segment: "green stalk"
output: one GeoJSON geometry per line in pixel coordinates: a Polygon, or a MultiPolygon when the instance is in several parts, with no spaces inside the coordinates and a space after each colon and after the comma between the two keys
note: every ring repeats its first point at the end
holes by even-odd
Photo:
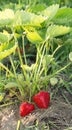
{"type": "Polygon", "coordinates": [[[23,66],[23,61],[21,56],[19,46],[18,49],[18,53],[21,66],[21,67],[23,71],[23,73],[27,82],[28,82],[28,76],[23,66]]]}
{"type": "Polygon", "coordinates": [[[21,1],[19,0],[18,1],[19,6],[21,3],[21,1]]]}
{"type": "Polygon", "coordinates": [[[46,82],[51,78],[59,73],[64,70],[69,66],[71,65],[71,62],[69,63],[65,66],[59,70],[48,76],[42,77],[41,76],[41,81],[39,78],[40,81],[38,82],[46,82]]]}
{"type": "Polygon", "coordinates": [[[22,96],[24,96],[24,91],[23,93],[24,89],[22,87],[21,85],[20,87],[20,84],[17,78],[17,76],[14,64],[12,59],[10,55],[10,60],[14,73],[17,84],[18,84],[18,88],[22,96]]]}
{"type": "Polygon", "coordinates": [[[27,63],[25,51],[24,40],[24,36],[26,35],[23,35],[22,38],[23,50],[24,57],[25,61],[26,66],[27,64],[27,63]]]}
{"type": "Polygon", "coordinates": [[[54,73],[53,75],[55,75],[66,69],[67,67],[71,65],[71,62],[69,63],[65,66],[59,70],[54,73]]]}
{"type": "Polygon", "coordinates": [[[19,47],[18,45],[18,49],[17,47],[18,51],[19,59],[22,66],[23,64],[22,57],[21,56],[19,47]]]}
{"type": "Polygon", "coordinates": [[[14,73],[15,77],[16,77],[16,72],[14,64],[11,56],[9,56],[10,60],[14,73]]]}
{"type": "Polygon", "coordinates": [[[31,4],[31,0],[29,0],[29,7],[31,4]]]}
{"type": "Polygon", "coordinates": [[[11,89],[10,88],[10,92],[14,94],[15,96],[16,94],[16,98],[17,97],[19,101],[22,101],[21,97],[14,91],[11,89]]]}
{"type": "Polygon", "coordinates": [[[54,55],[58,50],[61,46],[62,48],[62,45],[59,45],[54,51],[52,55],[53,57],[54,55]]]}
{"type": "Polygon", "coordinates": [[[34,85],[32,86],[34,86],[32,92],[33,94],[35,90],[37,88],[39,91],[40,89],[40,88],[38,84],[37,85],[39,78],[44,70],[44,68],[41,69],[42,61],[45,53],[46,47],[46,42],[49,38],[49,37],[43,42],[42,46],[40,45],[41,46],[36,46],[37,48],[37,54],[36,61],[36,65],[34,73],[33,82],[34,85]]]}
{"type": "Polygon", "coordinates": [[[33,78],[35,82],[37,75],[37,73],[39,66],[38,67],[40,58],[42,56],[41,52],[44,46],[45,42],[41,45],[43,46],[36,46],[37,50],[36,62],[36,66],[34,70],[34,77],[33,78]]]}
{"type": "Polygon", "coordinates": [[[39,78],[41,76],[44,70],[44,68],[42,68],[39,74],[39,78]]]}
{"type": "Polygon", "coordinates": [[[4,69],[13,77],[15,77],[13,73],[4,65],[0,62],[0,66],[4,69]]]}
{"type": "MultiPolygon", "coordinates": [[[[28,73],[28,71],[27,73],[23,66],[24,65],[23,62],[20,52],[20,50],[18,46],[18,53],[21,66],[25,79],[25,82],[26,80],[28,87],[29,85],[29,90],[30,90],[31,90],[30,86],[29,83],[30,85],[30,79],[28,73]]],[[[26,57],[24,53],[24,58],[26,58],[26,57]]],[[[24,52],[25,53],[25,49],[23,50],[24,52]]],[[[31,100],[31,96],[30,96],[30,101],[31,100]]],[[[27,63],[26,59],[25,62],[27,63]]],[[[31,95],[31,91],[30,92],[30,94],[31,95]]],[[[24,95],[24,93],[21,94],[24,95]]],[[[23,43],[24,43],[24,42],[23,41],[23,43]]],[[[24,47],[23,46],[23,48],[24,48],[24,47]]],[[[21,82],[21,84],[22,84],[22,83],[21,82]]]]}
{"type": "MultiPolygon", "coordinates": [[[[45,51],[45,45],[42,53],[41,55],[41,52],[38,50],[39,53],[37,54],[39,54],[37,58],[35,72],[34,71],[33,84],[34,84],[33,87],[34,85],[32,92],[33,93],[34,93],[36,88],[39,90],[40,90],[40,88],[38,84],[37,83],[38,80],[40,76],[38,75],[41,74],[43,72],[43,68],[41,71],[41,67],[43,58],[45,51]],[[40,57],[42,58],[40,60],[39,56],[40,57]],[[39,59],[39,62],[38,60],[39,59]],[[37,62],[38,62],[38,63],[37,64],[37,62]],[[40,72],[41,72],[41,73],[40,74],[40,72]]],[[[38,47],[37,49],[39,49],[38,47]]],[[[42,49],[42,48],[41,47],[41,49],[42,49]]]]}
{"type": "Polygon", "coordinates": [[[67,103],[68,103],[69,106],[71,106],[71,104],[68,99],[62,91],[62,95],[67,103]]]}
{"type": "Polygon", "coordinates": [[[41,58],[38,69],[37,74],[37,76],[40,72],[41,67],[43,58],[44,56],[45,51],[45,47],[44,45],[43,54],[42,52],[41,58]]]}
{"type": "MultiPolygon", "coordinates": [[[[32,97],[31,93],[31,89],[32,89],[30,85],[30,81],[29,72],[28,72],[24,69],[22,60],[21,59],[21,54],[20,57],[22,68],[24,75],[26,79],[26,81],[28,85],[30,92],[30,96],[29,101],[31,101],[31,95],[32,97]]],[[[22,39],[23,51],[25,63],[26,66],[27,64],[27,59],[26,59],[25,46],[24,41],[25,33],[22,37],[22,39]]]]}
{"type": "Polygon", "coordinates": [[[16,130],[20,130],[20,126],[21,122],[19,119],[18,121],[16,130]]]}
{"type": "Polygon", "coordinates": [[[15,101],[17,102],[11,102],[4,104],[0,105],[0,108],[12,105],[18,103],[20,101],[15,101]]]}

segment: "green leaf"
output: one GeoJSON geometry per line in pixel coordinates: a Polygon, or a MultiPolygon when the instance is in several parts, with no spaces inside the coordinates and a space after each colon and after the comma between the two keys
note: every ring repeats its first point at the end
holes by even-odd
{"type": "Polygon", "coordinates": [[[9,33],[8,32],[4,30],[3,32],[4,33],[0,32],[0,43],[9,42],[9,41],[11,37],[9,33]]]}
{"type": "Polygon", "coordinates": [[[15,23],[13,24],[17,25],[21,25],[30,26],[28,25],[33,26],[37,26],[41,27],[41,23],[42,23],[47,19],[45,18],[44,17],[40,15],[36,15],[33,13],[22,11],[17,11],[15,15],[15,23]]]}
{"type": "Polygon", "coordinates": [[[47,69],[49,65],[54,59],[52,55],[45,55],[43,59],[43,66],[44,68],[47,67],[47,69]]]}
{"type": "Polygon", "coordinates": [[[0,26],[2,26],[11,25],[13,22],[14,18],[14,14],[13,10],[9,9],[5,9],[4,11],[0,11],[0,26]]]}
{"type": "Polygon", "coordinates": [[[69,27],[56,25],[50,25],[52,26],[48,27],[46,37],[48,37],[48,35],[52,37],[54,37],[67,34],[68,33],[71,31],[71,28],[69,27]]]}
{"type": "Polygon", "coordinates": [[[56,85],[58,83],[58,79],[54,77],[52,78],[50,78],[50,82],[52,86],[56,85]]]}
{"type": "Polygon", "coordinates": [[[47,19],[50,20],[54,17],[58,10],[59,9],[59,5],[57,3],[56,5],[52,5],[47,8],[41,12],[39,13],[42,14],[44,17],[45,15],[47,19]]]}
{"type": "Polygon", "coordinates": [[[71,53],[70,51],[69,56],[70,61],[72,61],[72,51],[71,53]]]}
{"type": "Polygon", "coordinates": [[[6,93],[0,93],[0,102],[2,102],[4,98],[5,94],[6,93]]]}
{"type": "Polygon", "coordinates": [[[8,38],[5,34],[1,33],[0,34],[0,43],[8,42],[8,38]]]}
{"type": "Polygon", "coordinates": [[[0,47],[0,60],[1,60],[13,53],[17,47],[17,44],[13,45],[12,44],[12,48],[11,45],[7,43],[3,43],[0,47]]]}
{"type": "Polygon", "coordinates": [[[6,89],[17,88],[18,84],[14,82],[10,82],[6,84],[4,88],[6,89]]]}
{"type": "Polygon", "coordinates": [[[43,11],[46,7],[46,5],[44,4],[38,4],[36,5],[36,4],[31,6],[26,10],[29,12],[37,13],[43,11]]]}
{"type": "Polygon", "coordinates": [[[60,8],[54,18],[53,17],[53,22],[57,24],[61,24],[69,26],[72,26],[72,8],[60,8]]]}
{"type": "MultiPolygon", "coordinates": [[[[18,81],[23,82],[24,81],[24,77],[22,73],[21,73],[17,75],[18,81]]],[[[23,66],[22,65],[22,67],[23,67],[23,66]]]]}

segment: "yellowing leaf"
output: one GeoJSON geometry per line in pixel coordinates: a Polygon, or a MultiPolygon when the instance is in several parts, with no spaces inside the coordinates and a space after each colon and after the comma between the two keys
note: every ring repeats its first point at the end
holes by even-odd
{"type": "Polygon", "coordinates": [[[25,29],[26,31],[28,40],[33,43],[39,43],[43,41],[42,37],[40,36],[38,32],[34,29],[31,30],[31,31],[27,29],[25,29]]]}
{"type": "Polygon", "coordinates": [[[37,26],[41,27],[41,23],[42,23],[47,19],[41,15],[37,15],[33,13],[27,12],[20,10],[22,11],[17,11],[15,15],[15,23],[13,24],[18,25],[22,25],[20,24],[28,26],[26,25],[30,26],[28,25],[33,26],[37,26]]]}
{"type": "Polygon", "coordinates": [[[13,21],[14,19],[14,14],[13,10],[9,9],[5,9],[4,11],[0,11],[0,26],[10,25],[13,21]]]}
{"type": "MultiPolygon", "coordinates": [[[[16,44],[14,45],[10,48],[9,45],[5,47],[3,51],[0,51],[0,60],[2,60],[4,58],[10,55],[10,54],[12,54],[15,50],[17,48],[17,45],[16,44]]],[[[3,45],[5,45],[5,44],[2,44],[1,47],[3,47],[3,45]]],[[[6,44],[7,45],[7,44],[6,44]]],[[[0,49],[1,50],[1,49],[0,49]]]]}

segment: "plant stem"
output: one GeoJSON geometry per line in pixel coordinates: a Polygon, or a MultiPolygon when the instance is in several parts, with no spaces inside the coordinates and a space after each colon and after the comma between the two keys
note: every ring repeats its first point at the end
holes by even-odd
{"type": "Polygon", "coordinates": [[[17,84],[18,84],[18,88],[22,96],[24,96],[24,91],[23,93],[24,89],[22,87],[21,85],[20,87],[20,84],[17,78],[17,76],[14,64],[12,59],[10,55],[10,60],[14,73],[17,84]]]}
{"type": "Polygon", "coordinates": [[[67,67],[71,65],[71,62],[69,63],[65,66],[59,70],[54,73],[53,75],[55,75],[66,69],[67,67]]]}
{"type": "Polygon", "coordinates": [[[11,56],[9,56],[10,60],[14,73],[15,77],[16,77],[16,72],[14,64],[11,56]]]}
{"type": "Polygon", "coordinates": [[[19,6],[21,2],[19,1],[21,0],[18,0],[18,2],[19,6]]]}
{"type": "Polygon", "coordinates": [[[26,35],[23,35],[22,38],[23,50],[24,57],[25,61],[26,66],[27,64],[27,63],[25,51],[24,40],[24,36],[26,35]]]}
{"type": "Polygon", "coordinates": [[[52,77],[64,70],[69,66],[71,65],[71,62],[69,63],[65,66],[59,70],[48,76],[42,77],[41,76],[41,81],[39,78],[40,82],[46,82],[47,81],[52,77]]]}
{"type": "Polygon", "coordinates": [[[19,130],[20,129],[20,125],[21,121],[19,119],[18,121],[16,130],[19,130]]]}
{"type": "Polygon", "coordinates": [[[71,104],[68,99],[62,91],[62,94],[65,100],[68,104],[70,107],[71,105],[71,104]]]}
{"type": "Polygon", "coordinates": [[[54,51],[52,55],[53,57],[54,55],[60,47],[62,47],[60,44],[54,51]]]}
{"type": "Polygon", "coordinates": [[[19,102],[20,101],[15,101],[17,102],[11,102],[1,105],[0,104],[0,108],[4,107],[15,104],[19,102]]]}
{"type": "Polygon", "coordinates": [[[11,89],[10,88],[11,94],[12,92],[15,96],[16,94],[16,98],[17,97],[19,101],[22,101],[20,97],[16,92],[11,89]]]}
{"type": "Polygon", "coordinates": [[[0,66],[4,69],[13,77],[15,77],[13,73],[4,65],[0,62],[0,66]]]}
{"type": "Polygon", "coordinates": [[[45,50],[45,45],[43,51],[43,52],[41,56],[41,58],[38,69],[37,74],[38,75],[40,71],[42,62],[44,56],[45,50]]]}

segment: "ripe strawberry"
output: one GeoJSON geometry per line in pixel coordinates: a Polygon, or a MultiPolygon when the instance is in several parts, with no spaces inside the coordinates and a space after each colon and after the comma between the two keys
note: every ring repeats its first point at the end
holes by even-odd
{"type": "Polygon", "coordinates": [[[35,109],[34,105],[27,102],[23,102],[20,106],[20,116],[22,116],[22,117],[27,115],[35,109]]]}
{"type": "Polygon", "coordinates": [[[20,52],[20,54],[23,54],[23,49],[21,47],[20,52]]]}
{"type": "MultiPolygon", "coordinates": [[[[22,56],[23,52],[23,49],[21,47],[20,49],[20,53],[22,56]]],[[[16,52],[18,53],[18,48],[16,48],[16,52]]]]}
{"type": "Polygon", "coordinates": [[[40,91],[39,93],[33,96],[33,100],[39,108],[46,108],[44,109],[48,108],[50,101],[50,94],[49,93],[44,91],[40,91]]]}

